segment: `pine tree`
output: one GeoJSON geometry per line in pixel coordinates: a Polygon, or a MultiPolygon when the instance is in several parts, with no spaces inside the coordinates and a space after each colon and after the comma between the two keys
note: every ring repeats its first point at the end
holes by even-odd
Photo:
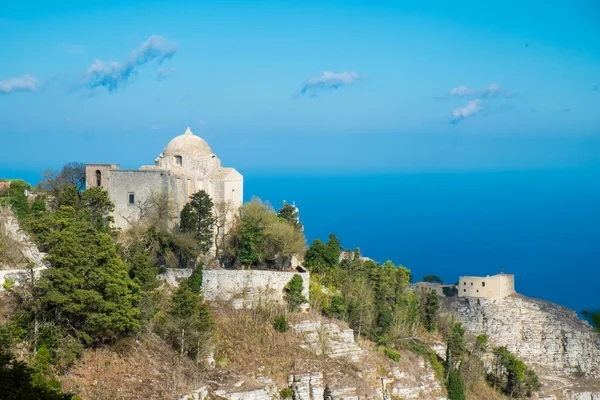
{"type": "Polygon", "coordinates": [[[424,321],[424,325],[427,331],[432,332],[436,330],[437,324],[438,315],[440,306],[439,298],[436,292],[432,290],[429,290],[426,295],[425,302],[424,321]]]}
{"type": "Polygon", "coordinates": [[[62,230],[48,232],[49,248],[47,259],[53,267],[45,271],[39,282],[39,286],[44,291],[41,300],[47,313],[54,318],[57,323],[78,336],[87,343],[111,341],[140,329],[140,311],[136,306],[140,297],[138,285],[130,278],[127,267],[117,254],[116,247],[110,235],[96,230],[85,220],[73,220],[62,230]]]}
{"type": "Polygon", "coordinates": [[[448,377],[447,386],[448,396],[448,400],[467,400],[464,392],[464,384],[461,376],[460,375],[459,371],[452,371],[448,377]]]}
{"type": "Polygon", "coordinates": [[[203,189],[192,195],[190,202],[185,205],[180,214],[180,227],[181,231],[191,233],[195,236],[201,251],[206,254],[210,249],[213,243],[213,234],[215,219],[213,211],[213,203],[209,195],[203,189]]]}

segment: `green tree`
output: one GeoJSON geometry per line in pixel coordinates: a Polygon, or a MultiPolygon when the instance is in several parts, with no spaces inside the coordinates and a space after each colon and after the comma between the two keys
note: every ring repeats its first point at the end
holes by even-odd
{"type": "Polygon", "coordinates": [[[156,264],[156,260],[153,256],[151,252],[147,249],[146,244],[143,240],[137,239],[126,249],[126,260],[129,267],[129,277],[144,291],[148,291],[158,287],[158,277],[159,269],[156,264]]]}
{"type": "Polygon", "coordinates": [[[442,279],[435,275],[426,275],[423,277],[423,281],[426,282],[443,284],[443,283],[442,279]]]}
{"type": "Polygon", "coordinates": [[[448,377],[447,384],[446,383],[448,394],[448,400],[467,400],[464,391],[464,384],[459,371],[451,371],[448,377]]]}
{"type": "Polygon", "coordinates": [[[114,220],[110,214],[114,211],[114,205],[110,199],[107,191],[100,187],[93,187],[82,192],[80,196],[80,207],[82,215],[98,230],[106,232],[110,231],[111,225],[114,221],[114,220]]]}
{"type": "Polygon", "coordinates": [[[440,307],[440,303],[439,298],[436,292],[432,290],[428,290],[425,296],[424,324],[424,326],[430,333],[436,330],[439,311],[440,307]]]}
{"type": "Polygon", "coordinates": [[[210,250],[213,243],[213,232],[215,220],[213,209],[213,203],[209,195],[204,190],[200,190],[192,195],[190,202],[185,205],[181,212],[180,219],[180,227],[181,231],[193,234],[196,238],[201,252],[206,253],[210,250]]]}
{"type": "Polygon", "coordinates": [[[72,400],[76,399],[75,395],[62,393],[60,389],[60,382],[46,379],[41,373],[28,365],[24,362],[15,360],[11,354],[4,353],[0,355],[0,395],[2,399],[7,400],[72,400]]]}
{"type": "Polygon", "coordinates": [[[212,329],[214,322],[209,309],[202,301],[200,295],[192,290],[192,285],[188,281],[184,281],[180,285],[174,292],[169,310],[169,314],[173,319],[168,325],[170,330],[169,339],[174,348],[179,350],[181,355],[186,354],[192,358],[199,362],[212,333],[212,329]]]}
{"type": "Polygon", "coordinates": [[[284,203],[282,207],[278,211],[277,215],[288,223],[292,226],[297,229],[302,229],[302,225],[299,221],[299,215],[296,207],[292,204],[284,203]]]}
{"type": "Polygon", "coordinates": [[[465,345],[464,338],[465,330],[460,322],[453,322],[447,340],[445,366],[447,377],[449,377],[449,374],[457,369],[457,366],[465,352],[465,345]]]}
{"type": "Polygon", "coordinates": [[[48,233],[49,248],[47,258],[52,267],[45,271],[39,281],[39,286],[44,291],[41,300],[46,313],[68,331],[72,331],[86,343],[110,341],[137,331],[140,327],[140,310],[135,306],[139,299],[139,286],[130,278],[127,267],[117,254],[116,247],[110,235],[96,230],[86,220],[74,220],[62,229],[48,233]]]}
{"type": "Polygon", "coordinates": [[[295,274],[292,279],[288,282],[284,288],[284,295],[289,307],[290,311],[293,312],[297,312],[302,304],[307,303],[307,299],[304,297],[303,292],[304,288],[302,276],[295,274]]]}
{"type": "Polygon", "coordinates": [[[25,192],[31,190],[31,185],[22,180],[12,180],[9,188],[1,193],[0,194],[0,204],[9,204],[17,217],[21,222],[29,213],[30,209],[25,192]]]}
{"type": "Polygon", "coordinates": [[[316,273],[325,273],[339,266],[339,261],[340,253],[342,248],[337,237],[333,233],[329,235],[329,239],[327,243],[323,243],[320,239],[315,239],[309,247],[306,253],[305,260],[305,264],[307,268],[316,273]]]}
{"type": "Polygon", "coordinates": [[[189,287],[193,293],[200,294],[202,288],[203,280],[203,265],[199,263],[193,270],[189,278],[185,282],[189,287]]]}

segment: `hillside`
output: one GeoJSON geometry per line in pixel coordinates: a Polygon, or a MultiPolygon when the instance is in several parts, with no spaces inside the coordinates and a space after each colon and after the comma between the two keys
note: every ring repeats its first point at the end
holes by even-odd
{"type": "Polygon", "coordinates": [[[576,312],[559,305],[538,299],[534,299],[518,294],[514,294],[500,301],[452,297],[444,298],[445,307],[463,323],[466,329],[475,334],[486,333],[492,346],[505,346],[519,357],[534,367],[549,390],[582,391],[595,391],[600,393],[600,335],[586,322],[577,317],[576,312]]]}
{"type": "Polygon", "coordinates": [[[0,249],[4,270],[0,272],[0,379],[9,400],[142,399],[235,399],[264,400],[293,398],[297,400],[380,399],[468,400],[551,396],[582,400],[597,390],[590,380],[598,379],[598,335],[572,312],[560,306],[515,295],[500,302],[441,299],[435,291],[410,288],[411,271],[390,261],[381,264],[361,256],[360,250],[345,251],[334,233],[324,242],[315,239],[307,248],[295,208],[285,205],[277,212],[259,199],[242,206],[230,232],[218,244],[220,256],[207,251],[212,247],[213,207],[208,194],[198,192],[203,201],[186,206],[186,224],[172,224],[168,198],[157,196],[147,218],[123,233],[112,226],[113,205],[102,187],[80,191],[66,180],[57,187],[55,197],[41,190],[32,199],[19,190],[17,217],[7,207],[0,212],[0,249]],[[295,258],[304,259],[304,267],[290,265],[295,258]],[[29,384],[27,396],[19,391],[29,384]]]}

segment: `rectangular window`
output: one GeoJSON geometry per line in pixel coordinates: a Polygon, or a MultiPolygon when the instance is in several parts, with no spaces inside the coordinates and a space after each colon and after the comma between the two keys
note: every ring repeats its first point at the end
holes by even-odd
{"type": "Polygon", "coordinates": [[[485,282],[482,282],[482,287],[485,287],[485,282]]]}
{"type": "Polygon", "coordinates": [[[183,165],[182,164],[182,156],[175,156],[175,164],[179,166],[183,165]]]}
{"type": "Polygon", "coordinates": [[[464,285],[466,285],[466,282],[463,282],[464,285]]]}
{"type": "Polygon", "coordinates": [[[463,289],[463,292],[466,292],[466,289],[463,289]]]}
{"type": "Polygon", "coordinates": [[[133,193],[129,193],[129,204],[132,205],[135,203],[135,195],[133,193]]]}
{"type": "Polygon", "coordinates": [[[473,282],[471,282],[471,286],[473,286],[473,282]]]}

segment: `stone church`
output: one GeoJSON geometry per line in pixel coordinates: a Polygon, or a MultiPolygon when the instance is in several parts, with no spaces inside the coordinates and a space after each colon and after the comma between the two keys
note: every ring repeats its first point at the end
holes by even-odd
{"type": "Polygon", "coordinates": [[[232,221],[236,210],[243,204],[243,176],[233,168],[222,167],[220,161],[206,142],[198,136],[194,135],[188,127],[184,134],[173,138],[151,166],[143,166],[138,170],[121,170],[118,164],[86,164],[86,188],[101,186],[108,191],[110,198],[115,205],[114,216],[116,228],[126,229],[142,217],[144,207],[153,193],[167,195],[171,200],[177,216],[193,194],[200,190],[206,191],[211,197],[216,208],[222,208],[228,222],[232,221]]]}

